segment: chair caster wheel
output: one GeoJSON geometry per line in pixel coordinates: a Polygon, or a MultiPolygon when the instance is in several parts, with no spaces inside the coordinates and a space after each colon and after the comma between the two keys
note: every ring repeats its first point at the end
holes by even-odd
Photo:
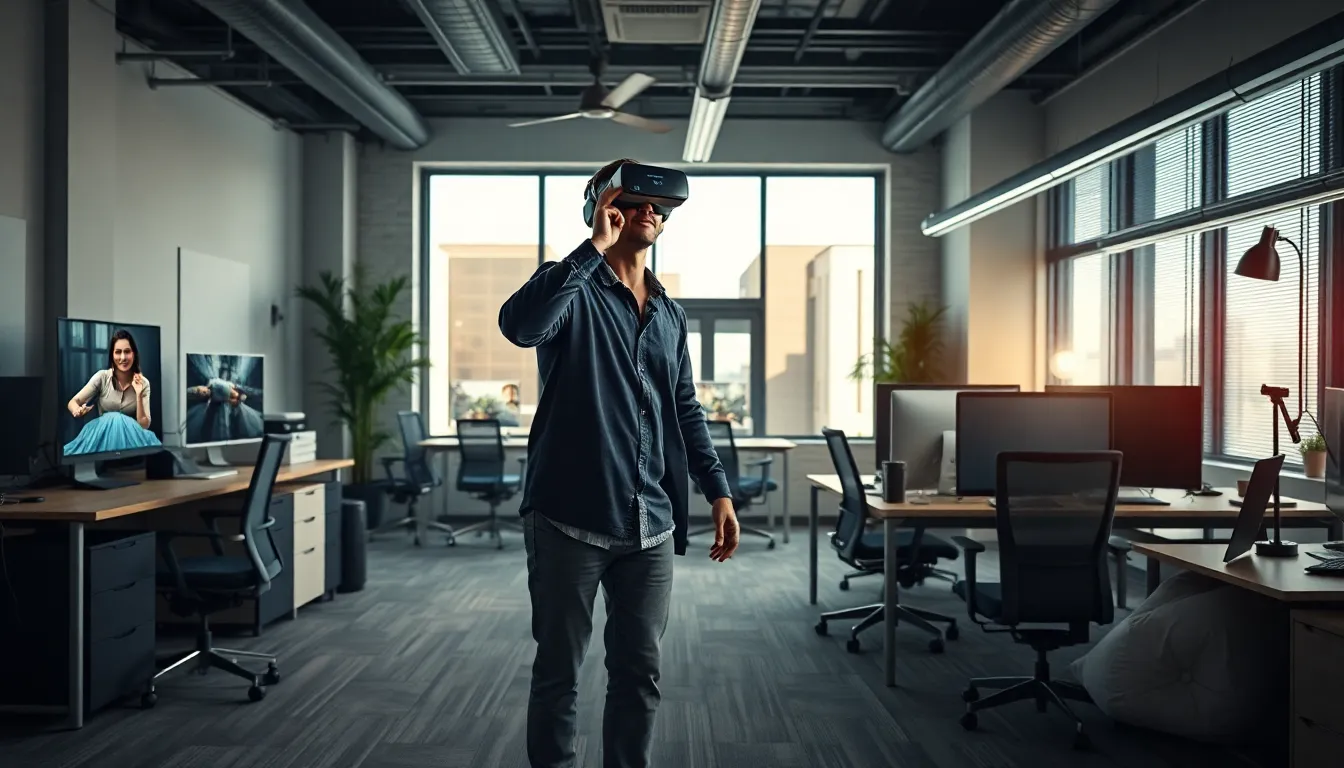
{"type": "Polygon", "coordinates": [[[1086,751],[1092,749],[1092,743],[1089,736],[1083,730],[1078,730],[1075,734],[1073,741],[1073,747],[1075,750],[1086,751]]]}
{"type": "Polygon", "coordinates": [[[278,668],[274,663],[268,666],[267,672],[263,676],[263,684],[268,686],[278,684],[282,678],[278,668]]]}
{"type": "Polygon", "coordinates": [[[821,621],[813,627],[818,636],[824,637],[828,635],[828,626],[825,621],[821,621]]]}
{"type": "Polygon", "coordinates": [[[141,708],[146,709],[154,708],[158,700],[157,693],[151,690],[142,694],[140,701],[141,708]]]}
{"type": "Polygon", "coordinates": [[[856,654],[860,653],[861,649],[860,641],[856,638],[850,638],[846,643],[846,649],[849,653],[856,654]]]}
{"type": "Polygon", "coordinates": [[[423,546],[421,540],[419,536],[415,536],[413,539],[413,545],[417,547],[423,546]]]}
{"type": "Polygon", "coordinates": [[[446,546],[450,547],[454,547],[458,544],[455,536],[449,536],[446,541],[446,546]]]}
{"type": "Polygon", "coordinates": [[[773,540],[769,540],[766,546],[767,550],[774,550],[776,546],[776,542],[773,540]]]}
{"type": "Polygon", "coordinates": [[[842,591],[848,591],[850,587],[848,579],[842,580],[839,584],[839,589],[842,591]]]}
{"type": "Polygon", "coordinates": [[[979,700],[979,691],[974,687],[969,687],[963,691],[962,696],[963,702],[970,703],[979,700]]]}
{"type": "Polygon", "coordinates": [[[266,690],[262,685],[255,684],[248,689],[248,697],[251,702],[259,702],[265,698],[266,690]]]}
{"type": "Polygon", "coordinates": [[[935,654],[940,654],[944,652],[945,648],[944,643],[942,638],[934,638],[929,641],[928,646],[930,653],[935,654]]]}
{"type": "Polygon", "coordinates": [[[978,726],[978,718],[975,712],[966,712],[960,717],[959,722],[964,729],[970,731],[976,730],[978,726]]]}
{"type": "Polygon", "coordinates": [[[950,624],[945,632],[945,638],[949,641],[955,641],[959,639],[959,630],[957,624],[950,624]]]}

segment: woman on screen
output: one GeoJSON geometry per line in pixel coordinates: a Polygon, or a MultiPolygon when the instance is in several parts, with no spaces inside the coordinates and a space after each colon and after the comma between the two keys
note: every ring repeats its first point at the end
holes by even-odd
{"type": "Polygon", "coordinates": [[[150,405],[151,383],[141,372],[138,351],[133,336],[123,328],[113,334],[109,343],[108,368],[97,371],[88,382],[67,404],[67,409],[76,420],[82,419],[97,407],[98,417],[84,424],[76,438],[64,446],[64,455],[89,454],[160,446],[161,442],[151,430],[150,405]]]}

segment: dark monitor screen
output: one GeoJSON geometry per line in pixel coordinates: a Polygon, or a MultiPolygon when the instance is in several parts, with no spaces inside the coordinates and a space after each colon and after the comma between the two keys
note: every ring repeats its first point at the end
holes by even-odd
{"type": "Polygon", "coordinates": [[[4,436],[0,441],[0,476],[12,476],[29,475],[31,471],[31,459],[37,454],[41,436],[43,413],[43,381],[41,377],[0,377],[0,402],[10,403],[12,407],[6,420],[4,436]]]}
{"type": "Polygon", "coordinates": [[[1112,405],[1112,448],[1124,454],[1120,485],[1143,488],[1195,489],[1200,487],[1203,477],[1203,392],[1200,386],[1115,386],[1046,386],[1047,393],[1110,393],[1112,405]]]}
{"type": "Polygon", "coordinates": [[[1341,449],[1344,445],[1344,389],[1328,387],[1324,389],[1320,427],[1326,443],[1327,454],[1326,471],[1324,480],[1325,504],[1334,515],[1344,520],[1344,453],[1341,449]]]}
{"type": "Polygon", "coordinates": [[[1012,385],[1001,387],[972,386],[966,387],[949,386],[904,388],[899,387],[892,390],[889,398],[890,416],[888,427],[890,460],[905,462],[905,484],[908,489],[919,490],[939,487],[944,447],[944,433],[956,431],[957,394],[964,391],[985,391],[1018,392],[1020,387],[1012,385]]]}
{"type": "Polygon", "coordinates": [[[160,328],[154,326],[60,318],[57,325],[57,444],[64,464],[141,456],[162,451],[163,424],[160,328]]]}
{"type": "MultiPolygon", "coordinates": [[[[1020,391],[1019,385],[924,384],[894,383],[879,383],[875,385],[874,402],[874,430],[876,471],[880,474],[882,462],[891,460],[892,436],[891,414],[892,394],[894,390],[927,391],[946,391],[954,393],[958,391],[1020,391]]],[[[952,394],[951,419],[955,421],[955,394],[952,394]]],[[[956,428],[954,423],[946,428],[950,430],[956,428]]]]}
{"type": "Polygon", "coordinates": [[[264,434],[264,356],[248,354],[212,354],[186,353],[185,358],[184,383],[185,431],[184,445],[194,447],[212,446],[261,440],[264,434]]]}
{"type": "Polygon", "coordinates": [[[997,458],[1000,453],[1012,451],[1064,452],[1109,450],[1111,442],[1111,396],[1106,393],[1011,393],[963,392],[958,394],[956,451],[957,493],[963,496],[995,496],[997,477],[997,458]]]}

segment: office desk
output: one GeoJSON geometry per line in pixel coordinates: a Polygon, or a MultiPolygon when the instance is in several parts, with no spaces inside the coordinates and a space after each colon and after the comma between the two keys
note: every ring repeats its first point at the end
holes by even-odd
{"type": "MultiPolygon", "coordinates": [[[[780,482],[782,493],[783,541],[788,544],[791,518],[789,512],[789,454],[796,446],[794,442],[781,438],[759,437],[734,438],[734,444],[739,451],[782,455],[782,470],[780,482]]],[[[458,450],[461,444],[455,435],[429,438],[420,442],[420,446],[431,451],[446,453],[458,450]]],[[[527,437],[506,435],[503,440],[504,448],[508,450],[526,449],[528,442],[527,437]]],[[[444,506],[440,508],[440,513],[446,513],[446,493],[444,506]]],[[[443,474],[447,474],[445,465],[443,474]]]]}
{"type": "MultiPolygon", "coordinates": [[[[909,520],[931,528],[971,529],[995,527],[996,511],[985,497],[931,497],[928,504],[884,503],[878,495],[867,495],[870,516],[883,521],[885,541],[884,572],[892,575],[897,571],[896,532],[903,520],[909,520]]],[[[1229,503],[1236,493],[1225,491],[1222,496],[1186,496],[1184,491],[1159,489],[1154,494],[1172,503],[1168,506],[1118,505],[1116,509],[1115,529],[1232,527],[1240,510],[1229,503]]],[[[823,492],[839,495],[842,491],[838,475],[807,475],[812,490],[809,517],[809,602],[816,605],[819,510],[819,496],[823,492]]],[[[1323,504],[1298,500],[1295,508],[1281,510],[1285,520],[1302,524],[1338,525],[1338,521],[1323,504]]],[[[887,610],[884,625],[885,683],[889,686],[895,686],[895,614],[887,610]]],[[[898,584],[895,578],[884,578],[883,605],[898,604],[898,584]]]]}
{"type": "MultiPolygon", "coordinates": [[[[67,528],[70,575],[68,586],[69,623],[67,722],[71,728],[81,728],[84,722],[85,652],[84,622],[85,608],[85,526],[151,511],[246,491],[252,476],[252,467],[238,467],[238,475],[208,480],[143,480],[137,485],[109,490],[45,489],[31,494],[45,496],[44,502],[0,506],[0,523],[18,523],[32,525],[59,525],[67,528]]],[[[276,480],[280,483],[334,473],[354,465],[353,459],[315,461],[281,467],[276,480]]]]}
{"type": "Polygon", "coordinates": [[[1229,563],[1222,563],[1225,544],[1134,543],[1134,551],[1163,562],[1273,599],[1287,605],[1290,609],[1288,670],[1291,683],[1287,729],[1288,754],[1284,764],[1297,768],[1310,768],[1337,763],[1344,746],[1344,714],[1337,705],[1340,680],[1344,679],[1339,662],[1344,650],[1344,577],[1307,574],[1304,567],[1318,562],[1304,553],[1313,545],[1301,545],[1297,558],[1267,558],[1248,553],[1229,563]]]}

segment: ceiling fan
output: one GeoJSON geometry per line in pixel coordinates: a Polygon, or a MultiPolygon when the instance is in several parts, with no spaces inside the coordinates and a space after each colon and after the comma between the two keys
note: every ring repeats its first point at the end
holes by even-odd
{"type": "Polygon", "coordinates": [[[609,91],[600,81],[605,66],[603,60],[597,59],[589,65],[595,81],[582,92],[578,110],[564,115],[510,124],[509,127],[514,128],[557,122],[576,118],[609,119],[624,125],[655,133],[666,133],[672,129],[668,125],[620,110],[622,106],[640,94],[655,82],[655,78],[641,73],[632,73],[615,88],[609,91]]]}

